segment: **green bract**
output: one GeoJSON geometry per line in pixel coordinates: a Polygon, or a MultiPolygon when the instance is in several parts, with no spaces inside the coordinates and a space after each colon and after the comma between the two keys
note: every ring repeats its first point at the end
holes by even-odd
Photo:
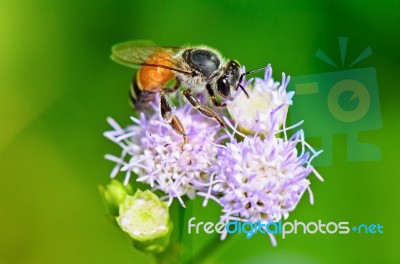
{"type": "Polygon", "coordinates": [[[99,186],[99,190],[102,197],[111,215],[116,216],[120,215],[119,214],[119,205],[125,201],[125,197],[130,194],[133,194],[132,188],[129,184],[125,186],[120,182],[116,180],[112,179],[110,183],[104,186],[102,185],[99,186]]]}

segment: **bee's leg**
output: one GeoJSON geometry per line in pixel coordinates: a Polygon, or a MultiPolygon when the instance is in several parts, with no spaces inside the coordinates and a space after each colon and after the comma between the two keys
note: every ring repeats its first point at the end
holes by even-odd
{"type": "Polygon", "coordinates": [[[173,114],[172,111],[171,107],[163,91],[161,91],[160,96],[160,109],[162,118],[169,123],[172,128],[180,135],[183,136],[184,142],[182,146],[186,144],[188,140],[185,130],[181,122],[176,115],[173,114]]]}
{"type": "Polygon", "coordinates": [[[224,108],[222,107],[226,107],[226,104],[223,104],[217,101],[215,96],[214,92],[211,87],[209,83],[208,85],[207,83],[206,88],[210,98],[211,99],[214,106],[224,108]]]}
{"type": "Polygon", "coordinates": [[[205,106],[201,105],[200,101],[190,93],[190,90],[186,90],[182,92],[184,93],[183,94],[189,102],[190,103],[204,115],[211,118],[215,119],[221,126],[221,127],[225,128],[226,126],[225,122],[222,119],[218,114],[209,108],[205,106]]]}

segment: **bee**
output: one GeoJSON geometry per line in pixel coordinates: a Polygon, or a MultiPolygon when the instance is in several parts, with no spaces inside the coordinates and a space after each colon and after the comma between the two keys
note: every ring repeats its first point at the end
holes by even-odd
{"type": "Polygon", "coordinates": [[[227,127],[225,123],[216,112],[209,107],[202,104],[196,96],[206,92],[209,98],[215,107],[223,107],[227,105],[217,100],[217,95],[223,99],[233,99],[238,89],[242,89],[248,97],[248,95],[241,83],[245,76],[265,69],[265,67],[248,72],[242,74],[240,64],[234,60],[227,60],[216,50],[206,46],[168,47],[161,47],[149,41],[130,41],[117,44],[112,47],[111,59],[118,63],[129,67],[138,69],[130,90],[130,99],[133,105],[140,110],[146,109],[154,99],[157,93],[160,97],[160,112],[163,119],[168,122],[175,132],[183,137],[184,145],[188,142],[186,131],[180,120],[172,111],[173,107],[168,99],[168,95],[176,92],[180,87],[184,88],[182,93],[188,102],[205,116],[214,119],[223,128],[227,127]],[[171,88],[166,86],[172,79],[176,84],[171,88]]]}

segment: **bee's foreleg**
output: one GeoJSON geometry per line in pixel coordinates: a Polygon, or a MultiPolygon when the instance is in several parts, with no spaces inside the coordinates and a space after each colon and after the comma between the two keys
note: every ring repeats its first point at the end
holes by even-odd
{"type": "Polygon", "coordinates": [[[169,123],[172,128],[180,135],[183,136],[184,141],[183,145],[185,145],[188,141],[188,139],[184,128],[181,122],[177,116],[172,113],[172,110],[170,104],[167,99],[164,93],[162,91],[160,94],[160,109],[162,118],[169,123]]]}
{"type": "Polygon", "coordinates": [[[222,108],[226,107],[226,104],[221,104],[223,103],[218,102],[215,96],[214,92],[211,87],[210,84],[207,84],[206,87],[207,91],[212,102],[215,107],[219,107],[222,108]]]}
{"type": "Polygon", "coordinates": [[[184,93],[183,94],[189,102],[190,103],[204,115],[211,118],[215,119],[221,126],[221,127],[225,128],[226,126],[225,122],[222,119],[218,114],[209,108],[205,106],[201,105],[200,101],[190,93],[190,90],[186,90],[182,92],[184,93]]]}

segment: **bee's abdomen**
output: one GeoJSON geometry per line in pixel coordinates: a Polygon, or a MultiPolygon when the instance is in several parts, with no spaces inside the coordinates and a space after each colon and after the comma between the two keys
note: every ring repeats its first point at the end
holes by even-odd
{"type": "Polygon", "coordinates": [[[146,64],[151,65],[160,65],[160,67],[154,66],[149,66],[143,65],[145,66],[140,67],[136,75],[137,82],[138,86],[143,91],[147,91],[155,93],[160,92],[164,87],[167,82],[174,78],[174,73],[170,69],[162,67],[161,66],[169,67],[173,67],[172,63],[170,62],[171,58],[170,56],[162,52],[155,52],[146,62],[146,64]]]}
{"type": "Polygon", "coordinates": [[[138,84],[138,79],[134,76],[131,86],[129,95],[131,106],[135,109],[142,111],[146,110],[150,110],[151,106],[150,104],[155,100],[155,97],[156,93],[148,91],[145,91],[140,88],[138,84]]]}

